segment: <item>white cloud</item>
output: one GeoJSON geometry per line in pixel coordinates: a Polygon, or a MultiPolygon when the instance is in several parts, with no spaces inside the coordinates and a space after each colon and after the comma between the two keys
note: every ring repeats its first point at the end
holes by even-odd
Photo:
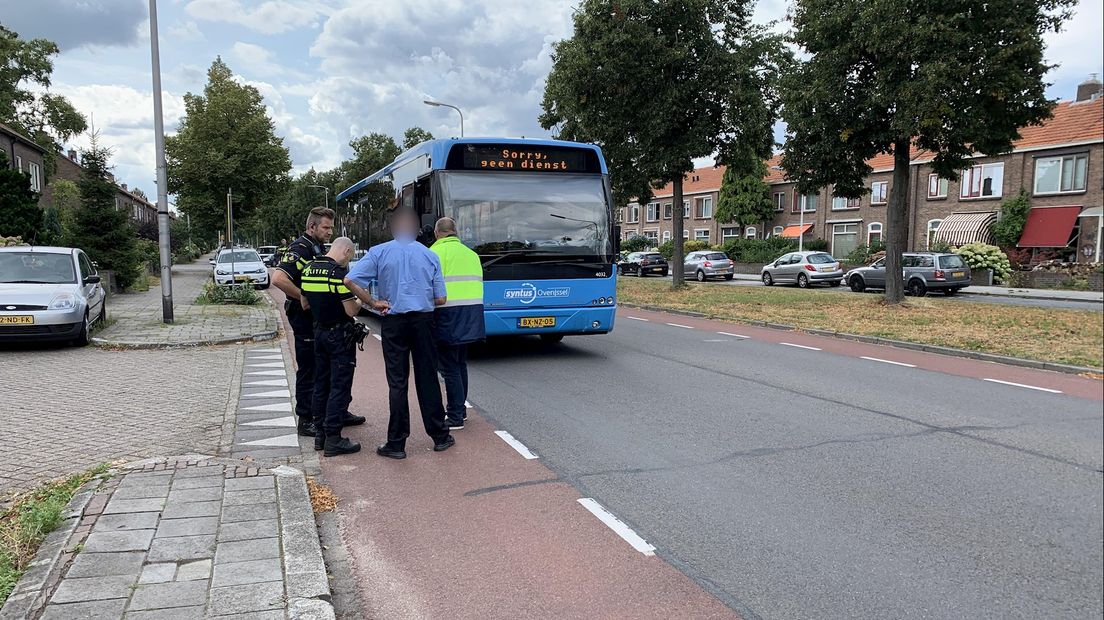
{"type": "Polygon", "coordinates": [[[200,30],[196,22],[190,20],[184,23],[169,27],[166,32],[169,38],[180,42],[191,41],[197,41],[205,39],[204,35],[200,30]]]}
{"type": "Polygon", "coordinates": [[[188,15],[198,19],[215,22],[235,23],[255,31],[267,34],[277,34],[302,28],[315,27],[318,19],[326,9],[318,2],[310,0],[269,0],[261,3],[249,2],[244,3],[239,0],[193,0],[184,8],[188,15]]]}
{"type": "Polygon", "coordinates": [[[305,79],[305,75],[299,71],[280,64],[277,58],[268,48],[246,42],[236,41],[231,48],[230,57],[236,70],[240,72],[244,67],[246,73],[261,77],[279,77],[285,80],[290,79],[305,79]]]}

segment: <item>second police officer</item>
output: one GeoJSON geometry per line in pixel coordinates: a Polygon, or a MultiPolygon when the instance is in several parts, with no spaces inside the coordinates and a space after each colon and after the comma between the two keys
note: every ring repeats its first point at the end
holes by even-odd
{"type": "Polygon", "coordinates": [[[360,303],[343,282],[356,248],[348,237],[340,237],[333,242],[329,252],[312,260],[302,272],[301,283],[303,306],[309,309],[314,318],[315,374],[312,407],[315,430],[315,450],[324,450],[324,455],[329,457],[358,452],[361,446],[340,435],[351,399],[352,383],[356,365],[356,344],[364,334],[354,320],[360,309],[360,303]]]}

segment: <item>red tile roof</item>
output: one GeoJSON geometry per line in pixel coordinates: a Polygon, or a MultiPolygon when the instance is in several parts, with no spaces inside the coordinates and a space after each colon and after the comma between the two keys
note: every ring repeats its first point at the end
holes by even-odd
{"type": "MultiPolygon", "coordinates": [[[[687,195],[719,190],[725,166],[710,166],[697,169],[684,177],[683,188],[683,194],[687,195]]],[[[654,191],[653,195],[658,198],[673,196],[673,185],[669,183],[663,187],[654,191]]]]}

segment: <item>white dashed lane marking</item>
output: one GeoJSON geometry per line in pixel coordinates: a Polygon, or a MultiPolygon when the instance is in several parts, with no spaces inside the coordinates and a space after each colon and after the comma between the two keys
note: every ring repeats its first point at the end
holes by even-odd
{"type": "Polygon", "coordinates": [[[912,364],[905,363],[873,357],[861,356],[861,359],[894,365],[911,368],[915,368],[916,366],[912,364]]]}
{"type": "Polygon", "coordinates": [[[576,500],[590,512],[638,551],[647,556],[654,556],[655,548],[595,500],[591,498],[581,498],[576,500]]]}
{"type": "Polygon", "coordinates": [[[649,322],[649,319],[639,317],[627,316],[626,317],[627,319],[632,320],[644,322],[649,322]]]}
{"type": "Polygon", "coordinates": [[[499,430],[494,432],[498,436],[526,459],[530,460],[539,458],[533,453],[522,443],[512,436],[509,432],[499,430]]]}
{"type": "Polygon", "coordinates": [[[1062,391],[1053,389],[1029,385],[1012,382],[989,378],[985,378],[982,380],[989,382],[1011,386],[1018,387],[1051,393],[1057,394],[1061,394],[1062,391]]]}
{"type": "Polygon", "coordinates": [[[679,328],[686,329],[695,329],[691,326],[690,326],[674,323],[666,323],[666,325],[679,328]]]}
{"type": "Polygon", "coordinates": [[[815,347],[785,342],[781,342],[780,345],[803,349],[817,351],[821,351],[822,349],[815,347]]]}
{"type": "Polygon", "coordinates": [[[742,335],[726,332],[720,331],[722,332],[717,332],[718,334],[731,337],[742,339],[747,339],[750,337],[748,336],[742,335]]]}

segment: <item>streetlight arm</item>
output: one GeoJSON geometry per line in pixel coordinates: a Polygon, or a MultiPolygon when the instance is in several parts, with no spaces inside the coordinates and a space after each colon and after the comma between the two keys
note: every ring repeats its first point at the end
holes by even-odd
{"type": "Polygon", "coordinates": [[[460,108],[450,104],[429,100],[424,100],[423,103],[430,106],[437,107],[446,107],[455,110],[459,114],[460,120],[460,138],[464,137],[464,117],[460,108]]]}

